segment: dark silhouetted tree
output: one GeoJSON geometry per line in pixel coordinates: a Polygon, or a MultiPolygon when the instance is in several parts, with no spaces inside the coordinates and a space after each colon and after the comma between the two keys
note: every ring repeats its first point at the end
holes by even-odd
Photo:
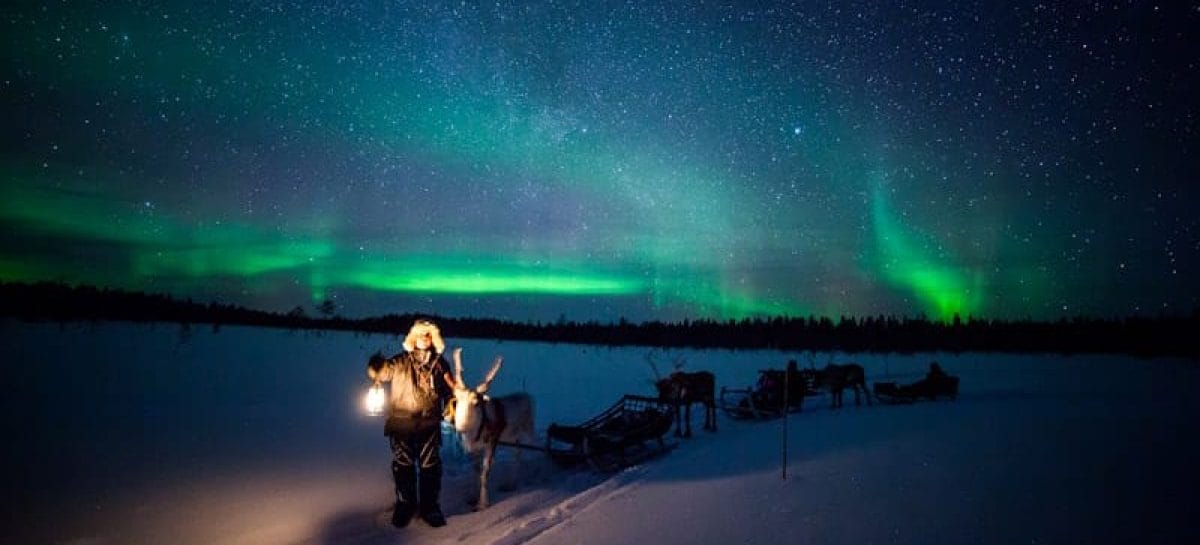
{"type": "Polygon", "coordinates": [[[320,314],[326,318],[332,318],[337,309],[336,303],[331,299],[326,299],[318,305],[317,309],[320,314]]]}

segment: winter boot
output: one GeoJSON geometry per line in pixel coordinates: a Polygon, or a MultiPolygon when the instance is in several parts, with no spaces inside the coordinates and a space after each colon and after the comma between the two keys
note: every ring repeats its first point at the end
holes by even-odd
{"type": "Polygon", "coordinates": [[[439,500],[442,476],[441,467],[422,469],[420,484],[420,515],[423,520],[432,527],[441,527],[446,525],[446,520],[440,508],[439,500]]]}
{"type": "Polygon", "coordinates": [[[406,527],[410,522],[416,510],[414,504],[403,502],[396,500],[391,522],[394,527],[401,528],[406,527]]]}
{"type": "Polygon", "coordinates": [[[392,467],[395,486],[396,500],[391,523],[398,528],[407,527],[417,509],[416,495],[415,469],[412,465],[404,466],[394,463],[392,467]]]}

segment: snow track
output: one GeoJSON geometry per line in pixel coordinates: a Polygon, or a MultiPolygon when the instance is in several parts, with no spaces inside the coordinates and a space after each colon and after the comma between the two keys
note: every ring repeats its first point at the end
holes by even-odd
{"type": "MultiPolygon", "coordinates": [[[[560,502],[543,514],[533,516],[515,526],[511,530],[488,543],[492,545],[518,545],[530,542],[539,536],[560,526],[597,503],[620,496],[635,488],[645,470],[640,466],[634,466],[623,471],[598,484],[560,502]]],[[[508,517],[498,520],[497,523],[509,523],[508,517]]],[[[464,541],[470,534],[460,535],[460,541],[464,541]]]]}

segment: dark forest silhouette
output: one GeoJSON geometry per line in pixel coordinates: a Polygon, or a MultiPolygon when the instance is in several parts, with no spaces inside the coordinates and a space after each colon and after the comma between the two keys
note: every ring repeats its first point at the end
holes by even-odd
{"type": "Polygon", "coordinates": [[[220,303],[203,304],[162,295],[50,283],[0,283],[0,315],[31,321],[93,321],[172,322],[184,324],[243,325],[299,329],[319,329],[391,334],[403,334],[417,317],[433,317],[456,337],[605,345],[634,345],[670,347],[912,353],[929,351],[1033,353],[1115,353],[1148,356],[1200,357],[1200,310],[1188,316],[1130,317],[1119,319],[1074,318],[1055,321],[958,319],[946,322],[917,318],[884,316],[852,317],[788,317],[735,320],[696,320],[632,323],[622,318],[615,323],[577,322],[561,319],[552,323],[522,323],[480,318],[451,318],[422,313],[391,314],[379,317],[350,319],[333,315],[328,302],[317,309],[324,317],[311,317],[299,306],[286,313],[273,313],[220,303]]]}

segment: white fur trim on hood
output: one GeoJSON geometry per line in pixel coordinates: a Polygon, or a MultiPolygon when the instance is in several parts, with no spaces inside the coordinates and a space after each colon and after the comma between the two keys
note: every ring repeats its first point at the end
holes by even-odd
{"type": "Polygon", "coordinates": [[[444,353],[445,345],[438,326],[431,321],[427,320],[417,320],[408,333],[403,342],[403,348],[407,351],[412,352],[415,348],[415,343],[418,338],[426,334],[430,334],[432,341],[432,345],[438,354],[444,353]]]}

